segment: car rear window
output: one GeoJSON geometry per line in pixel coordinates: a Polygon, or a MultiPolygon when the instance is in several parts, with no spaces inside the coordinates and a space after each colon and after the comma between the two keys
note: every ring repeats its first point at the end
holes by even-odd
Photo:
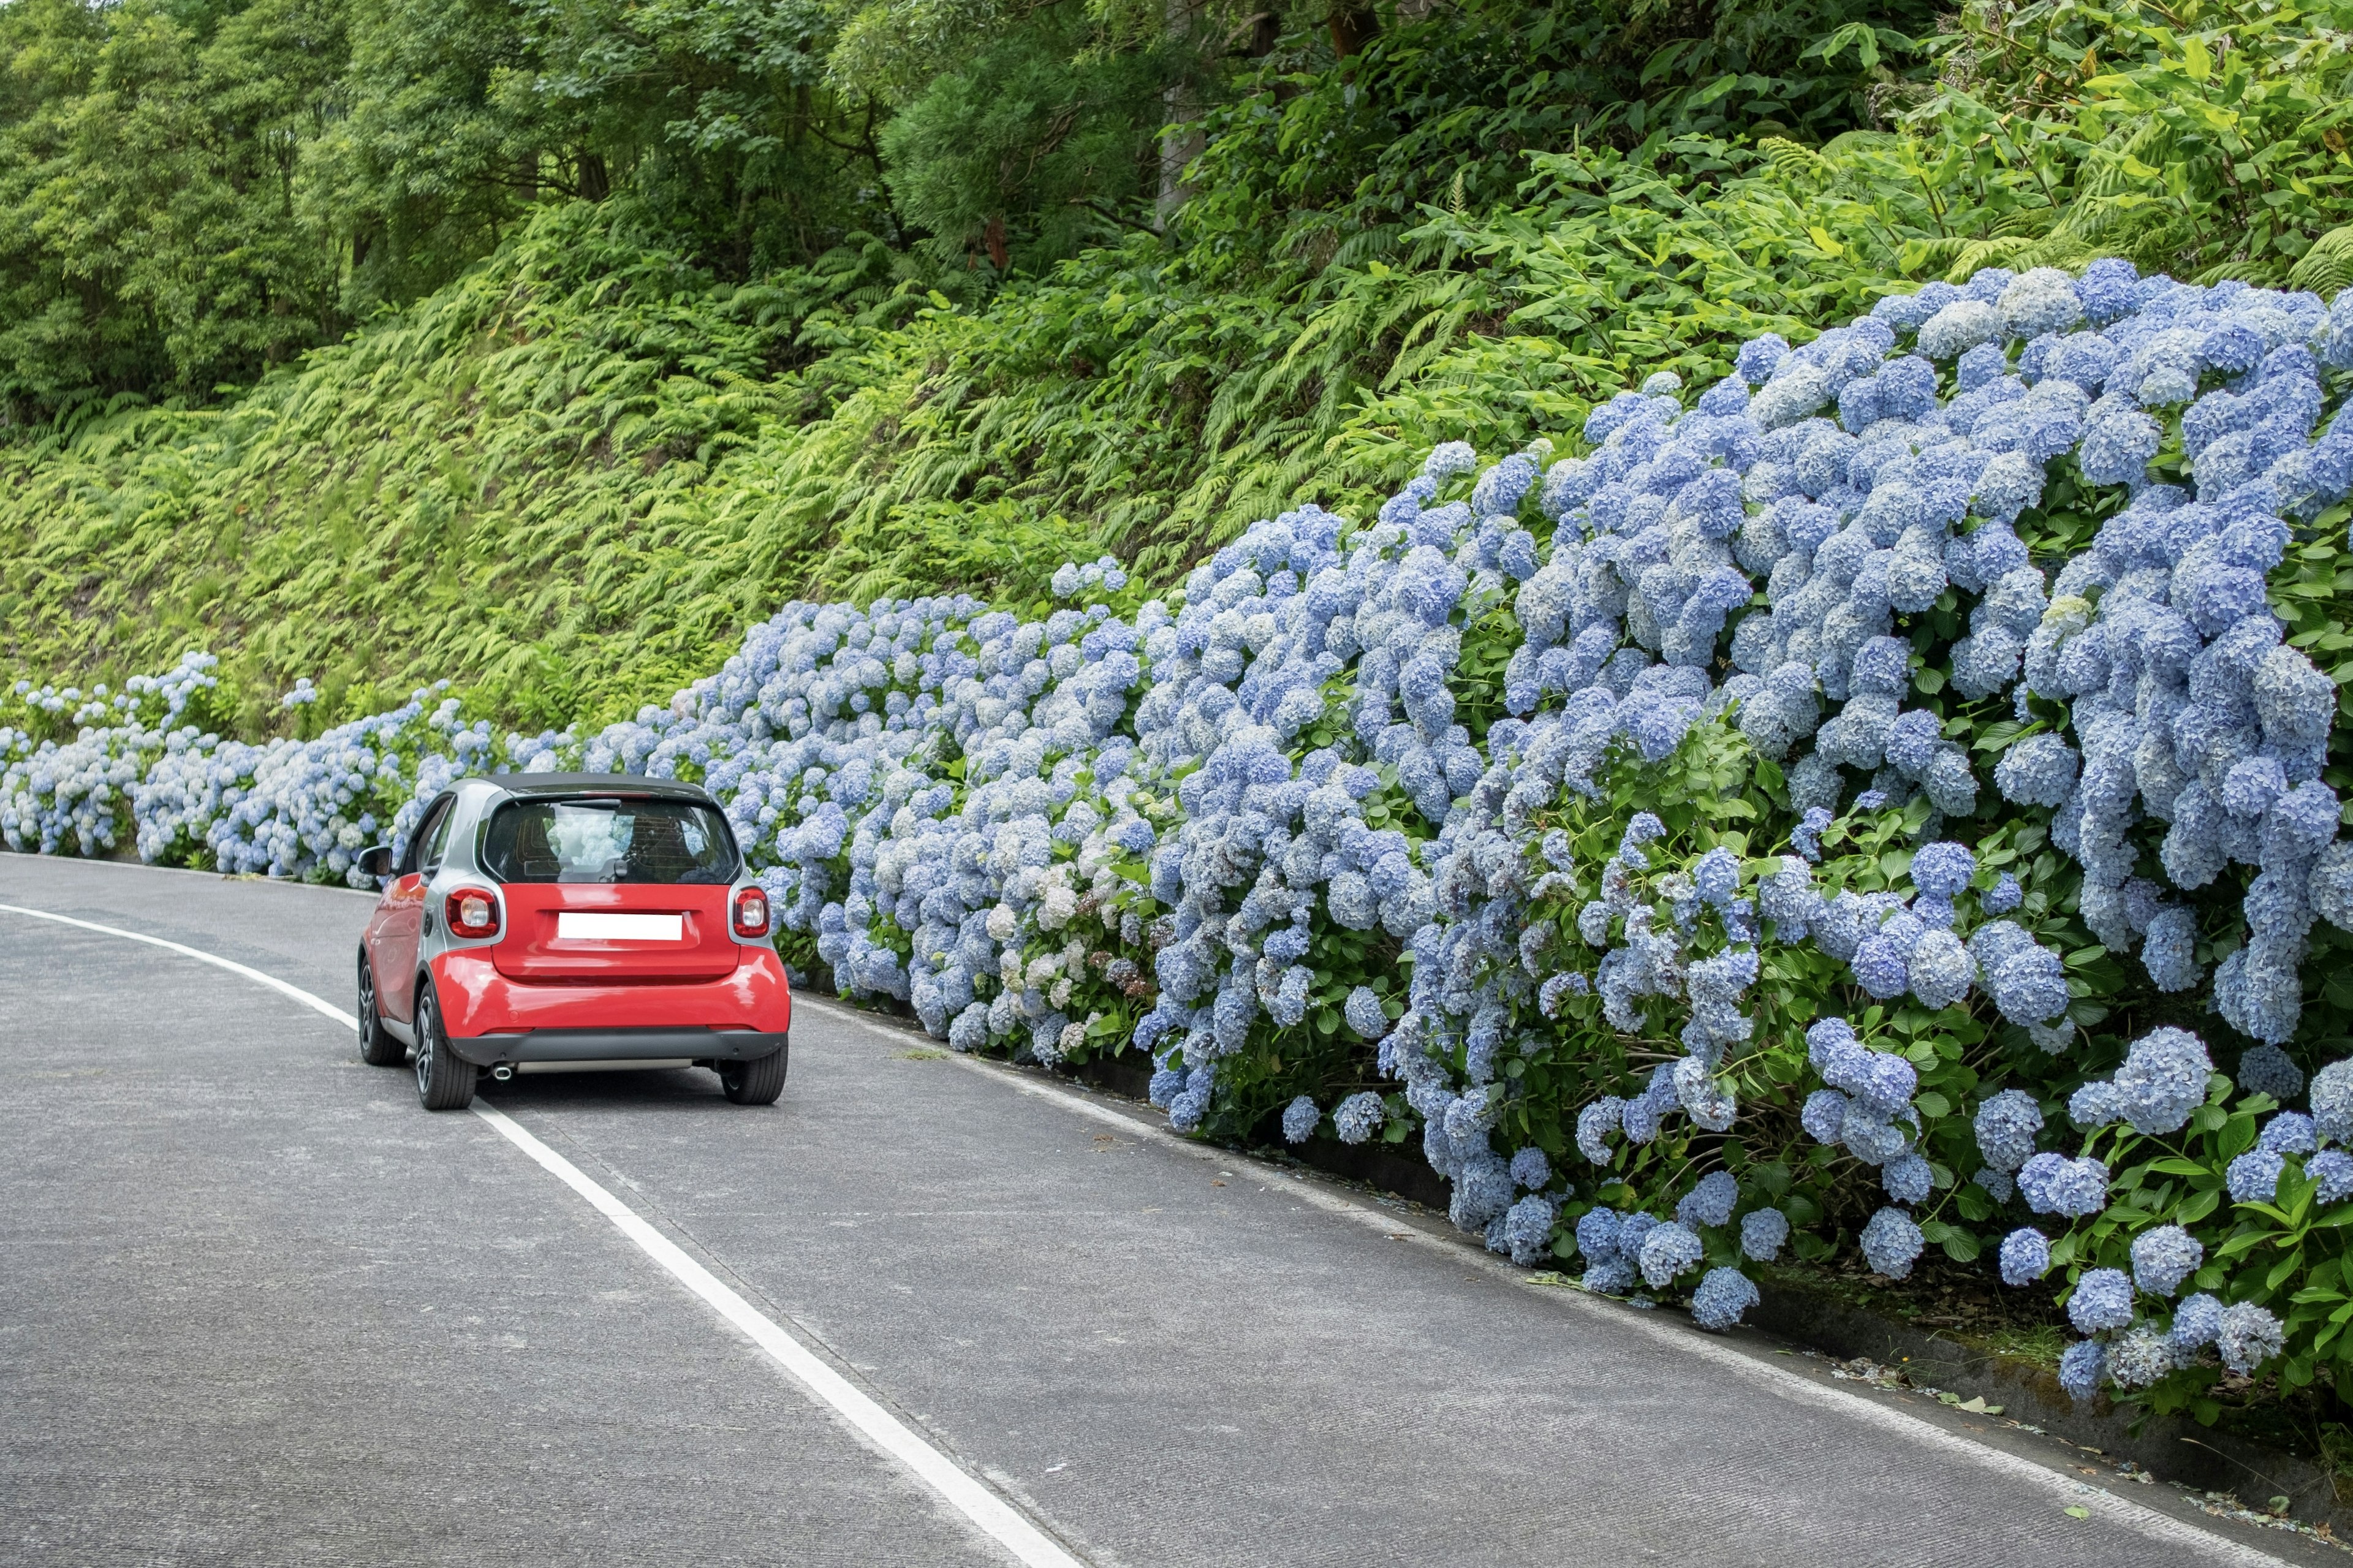
{"type": "Polygon", "coordinates": [[[688,800],[593,798],[505,802],[492,815],[485,837],[484,868],[494,879],[510,883],[725,884],[733,881],[738,868],[738,851],[729,825],[715,808],[688,800]]]}

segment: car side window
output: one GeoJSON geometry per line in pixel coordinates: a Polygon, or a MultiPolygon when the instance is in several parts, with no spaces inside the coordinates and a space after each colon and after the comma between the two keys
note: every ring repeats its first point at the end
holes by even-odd
{"type": "MultiPolygon", "coordinates": [[[[432,841],[441,835],[449,819],[455,800],[445,798],[429,808],[426,817],[411,838],[400,867],[401,874],[415,873],[427,859],[428,853],[433,847],[432,841]]],[[[438,855],[431,859],[431,864],[438,865],[438,855]]]]}
{"type": "Polygon", "coordinates": [[[445,857],[457,815],[453,804],[444,808],[428,838],[421,863],[421,869],[428,876],[438,870],[445,857]]]}

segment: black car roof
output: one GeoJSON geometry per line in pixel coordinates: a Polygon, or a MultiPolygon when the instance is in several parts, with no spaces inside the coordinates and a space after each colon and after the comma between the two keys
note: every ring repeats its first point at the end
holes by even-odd
{"type": "Polygon", "coordinates": [[[545,798],[570,795],[627,795],[684,799],[715,805],[715,801],[702,786],[682,781],[622,773],[498,773],[490,775],[487,782],[518,798],[545,798]]]}

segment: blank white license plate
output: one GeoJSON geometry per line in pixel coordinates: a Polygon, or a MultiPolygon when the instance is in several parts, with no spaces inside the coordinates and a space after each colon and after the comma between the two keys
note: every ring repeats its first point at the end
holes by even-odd
{"type": "Polygon", "coordinates": [[[681,942],[683,936],[681,913],[634,913],[560,911],[558,915],[557,937],[561,940],[681,942]]]}

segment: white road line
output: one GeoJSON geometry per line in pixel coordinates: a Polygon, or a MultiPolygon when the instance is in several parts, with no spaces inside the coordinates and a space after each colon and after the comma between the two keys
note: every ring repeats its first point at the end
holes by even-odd
{"type": "Polygon", "coordinates": [[[1077,1559],[1025,1517],[829,1366],[586,1174],[503,1113],[478,1103],[472,1109],[517,1147],[585,1199],[646,1254],[711,1306],[860,1434],[902,1463],[1029,1568],[1082,1568],[1077,1559]]]}
{"type": "MultiPolygon", "coordinates": [[[[1027,1568],[1085,1568],[1079,1558],[839,1373],[586,1173],[503,1113],[477,1102],[472,1110],[512,1144],[582,1197],[637,1247],[721,1315],[862,1436],[900,1462],[1027,1568]]],[[[0,904],[0,910],[159,947],[259,983],[355,1030],[355,1015],[309,992],[232,960],[151,935],[21,906],[0,904]]]]}
{"type": "Polygon", "coordinates": [[[155,936],[20,906],[0,903],[0,912],[16,914],[154,946],[218,967],[263,985],[357,1030],[354,1010],[337,1006],[307,991],[235,961],[155,936]]]}
{"type": "MultiPolygon", "coordinates": [[[[1898,1407],[1821,1384],[1694,1330],[1569,1289],[1556,1296],[1561,1307],[1621,1330],[1629,1330],[1705,1361],[1797,1404],[1861,1419],[1894,1435],[2056,1495],[2063,1506],[2077,1506],[2154,1541],[2206,1552],[2217,1561],[2257,1568],[2288,1568],[2285,1560],[2052,1469],[2031,1458],[1976,1442],[1898,1407]]],[[[1075,1089],[987,1059],[952,1052],[951,1059],[990,1080],[1203,1161],[1230,1164],[1251,1157],[1182,1137],[1163,1126],[1096,1101],[1075,1089]]],[[[1271,1178],[1287,1181],[1282,1192],[1341,1218],[1398,1237],[1526,1289],[1528,1275],[1465,1245],[1439,1237],[1327,1185],[1273,1167],[1262,1167],[1271,1178]]],[[[797,995],[797,1006],[816,1002],[820,1010],[900,1043],[910,1037],[910,1030],[887,1025],[840,1004],[797,995]]]]}

